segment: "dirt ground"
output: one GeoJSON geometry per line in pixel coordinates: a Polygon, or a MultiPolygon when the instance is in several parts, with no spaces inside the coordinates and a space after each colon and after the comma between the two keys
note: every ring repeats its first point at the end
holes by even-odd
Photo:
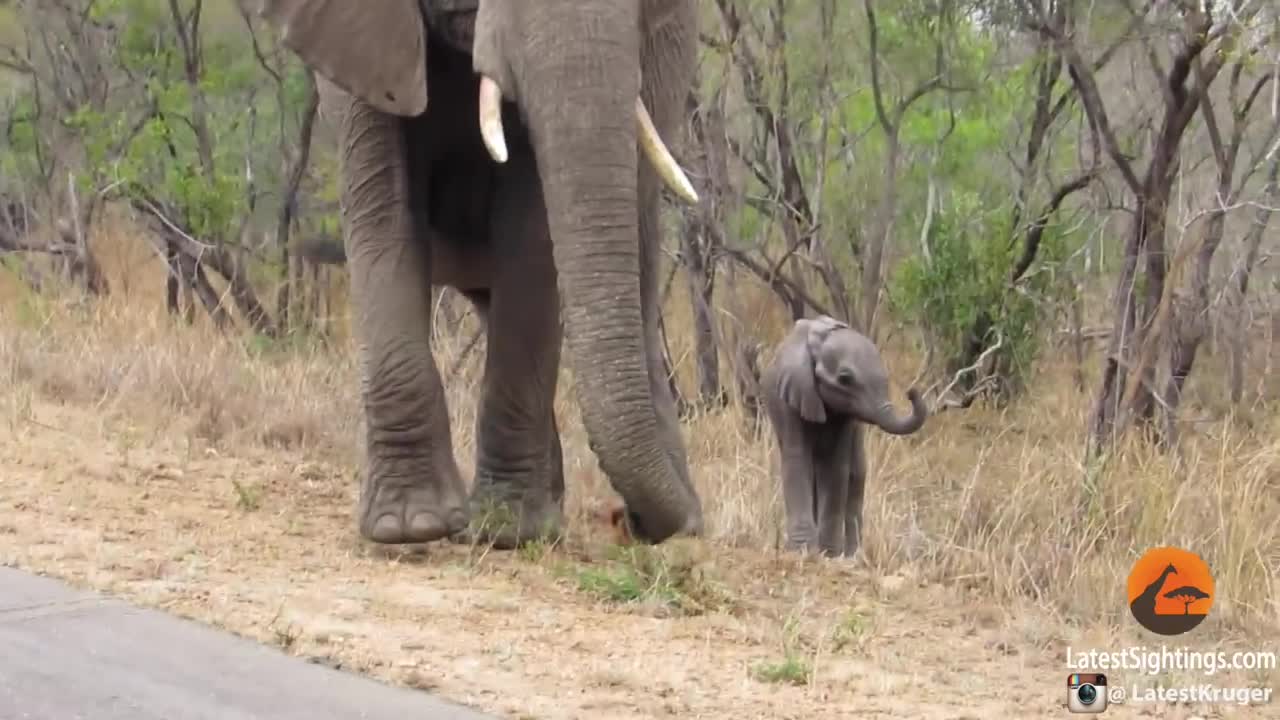
{"type": "MultiPolygon", "coordinates": [[[[729,550],[690,540],[664,545],[658,557],[702,591],[701,612],[650,603],[614,603],[587,592],[592,569],[604,567],[603,543],[581,538],[560,547],[510,553],[452,544],[392,554],[358,541],[350,515],[356,487],[350,471],[286,451],[248,450],[234,457],[192,444],[184,435],[104,420],[91,409],[36,401],[22,415],[0,420],[0,563],[62,578],[283,647],[287,652],[432,693],[509,718],[1052,718],[1065,716],[1064,650],[1067,644],[1104,646],[1095,629],[1071,630],[1038,607],[996,607],[959,589],[919,582],[906,575],[883,577],[844,563],[729,550]]],[[[1186,707],[1128,706],[1107,711],[1113,717],[1196,718],[1186,707]]],[[[1268,708],[1198,710],[1198,717],[1275,717],[1275,704],[1268,708]]]]}

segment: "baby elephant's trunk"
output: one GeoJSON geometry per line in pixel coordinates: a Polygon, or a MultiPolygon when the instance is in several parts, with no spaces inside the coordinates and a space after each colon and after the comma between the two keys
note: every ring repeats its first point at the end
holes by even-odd
{"type": "Polygon", "coordinates": [[[928,414],[928,410],[918,390],[912,388],[907,391],[907,395],[912,407],[911,413],[906,416],[897,416],[891,403],[887,402],[882,406],[877,425],[885,432],[896,435],[905,435],[914,433],[922,427],[928,414]]]}

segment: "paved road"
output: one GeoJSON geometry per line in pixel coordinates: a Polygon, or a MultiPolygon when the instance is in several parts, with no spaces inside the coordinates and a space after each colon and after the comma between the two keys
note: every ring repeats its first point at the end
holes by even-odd
{"type": "Polygon", "coordinates": [[[0,720],[495,720],[485,715],[431,698],[424,693],[395,687],[285,655],[278,650],[186,620],[71,588],[59,582],[0,566],[0,720]]]}

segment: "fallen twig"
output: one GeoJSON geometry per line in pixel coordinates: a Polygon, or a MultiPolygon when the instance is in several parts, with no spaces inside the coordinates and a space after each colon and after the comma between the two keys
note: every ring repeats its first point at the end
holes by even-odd
{"type": "MultiPolygon", "coordinates": [[[[956,371],[947,385],[934,396],[938,399],[931,404],[930,413],[940,412],[946,409],[961,408],[968,407],[972,400],[994,383],[994,378],[984,378],[968,391],[960,401],[947,401],[943,400],[955,387],[965,375],[976,372],[992,354],[1003,346],[1004,339],[1002,333],[997,333],[996,342],[984,350],[972,364],[956,371]]],[[[941,383],[941,380],[926,390],[925,397],[930,396],[941,383]]]]}

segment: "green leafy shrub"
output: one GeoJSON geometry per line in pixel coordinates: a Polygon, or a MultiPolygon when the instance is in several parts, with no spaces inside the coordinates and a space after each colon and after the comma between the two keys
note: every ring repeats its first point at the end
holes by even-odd
{"type": "MultiPolygon", "coordinates": [[[[904,260],[889,281],[889,301],[894,311],[923,328],[948,376],[973,363],[982,352],[1000,340],[1001,346],[989,355],[997,396],[1007,398],[1020,390],[1040,347],[1040,329],[1052,313],[1052,302],[1067,288],[1056,271],[1064,258],[1064,242],[1052,224],[1046,228],[1035,260],[1016,283],[1010,281],[1011,272],[1023,251],[1024,232],[1012,233],[1008,212],[984,212],[977,196],[963,194],[934,215],[927,236],[928,254],[918,253],[904,260]]],[[[962,390],[974,385],[973,373],[962,380],[962,390]]]]}

